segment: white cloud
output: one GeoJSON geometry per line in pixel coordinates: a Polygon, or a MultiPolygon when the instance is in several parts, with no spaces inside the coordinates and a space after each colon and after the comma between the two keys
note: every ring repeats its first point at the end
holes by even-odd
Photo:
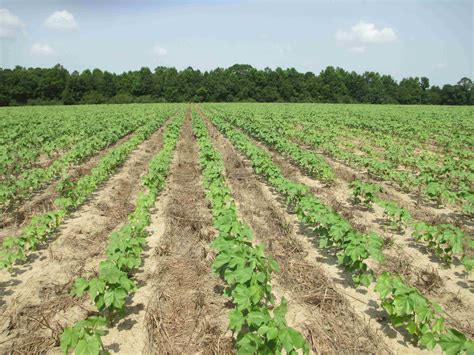
{"type": "Polygon", "coordinates": [[[164,48],[157,45],[153,47],[152,52],[153,56],[157,58],[165,56],[168,54],[168,51],[164,48]]]}
{"type": "Polygon", "coordinates": [[[361,46],[354,46],[350,48],[349,47],[349,51],[353,53],[358,53],[356,54],[364,53],[366,49],[365,47],[361,46]]]}
{"type": "Polygon", "coordinates": [[[51,29],[58,30],[73,30],[78,28],[78,26],[73,15],[69,12],[65,10],[60,11],[56,11],[49,16],[46,20],[46,26],[51,29]]]}
{"type": "Polygon", "coordinates": [[[259,35],[259,39],[263,40],[267,40],[271,37],[266,33],[262,33],[260,34],[259,35]]]}
{"type": "Polygon", "coordinates": [[[375,24],[363,21],[359,21],[356,25],[352,26],[350,31],[344,31],[340,30],[335,33],[335,38],[340,41],[351,41],[363,43],[385,43],[394,41],[398,38],[395,32],[392,28],[387,27],[380,29],[376,28],[375,24]]]}
{"type": "Polygon", "coordinates": [[[35,43],[34,43],[31,49],[31,53],[34,55],[47,56],[52,56],[56,54],[56,52],[52,47],[45,43],[39,42],[35,43]]]}
{"type": "Polygon", "coordinates": [[[0,7],[0,38],[11,38],[15,37],[18,31],[21,30],[24,26],[23,22],[18,17],[13,14],[8,10],[0,7]]]}

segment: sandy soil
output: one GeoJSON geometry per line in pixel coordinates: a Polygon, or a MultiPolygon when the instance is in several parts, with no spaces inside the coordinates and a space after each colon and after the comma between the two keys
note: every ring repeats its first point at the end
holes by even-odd
{"type": "Polygon", "coordinates": [[[474,235],[474,222],[462,213],[460,207],[456,205],[442,206],[438,206],[434,203],[422,200],[419,194],[413,192],[409,193],[402,192],[395,184],[384,181],[377,180],[368,175],[366,171],[359,171],[344,163],[330,157],[326,154],[310,147],[301,145],[304,148],[315,151],[321,154],[334,171],[336,176],[349,183],[356,178],[369,182],[376,183],[383,188],[383,193],[380,197],[386,200],[396,201],[400,206],[408,210],[414,218],[432,223],[448,223],[456,225],[468,233],[474,235]]]}
{"type": "Polygon", "coordinates": [[[375,353],[389,352],[391,341],[381,330],[370,325],[367,317],[354,311],[354,300],[345,296],[345,291],[329,277],[326,269],[330,268],[319,263],[319,259],[308,239],[301,230],[294,216],[288,213],[276,195],[254,175],[248,163],[217,130],[208,123],[212,137],[224,159],[226,168],[226,176],[243,219],[254,231],[257,241],[265,244],[269,253],[278,260],[282,271],[274,274],[274,290],[277,297],[283,296],[290,301],[289,311],[287,317],[289,324],[302,332],[310,342],[314,353],[364,352],[375,353]]]}
{"type": "Polygon", "coordinates": [[[212,219],[200,177],[201,173],[198,164],[198,146],[192,134],[191,123],[188,116],[178,146],[170,176],[170,181],[166,190],[167,199],[166,204],[160,203],[161,214],[150,227],[165,229],[157,245],[153,250],[154,267],[147,281],[151,298],[146,307],[145,322],[147,341],[143,351],[148,354],[170,354],[193,353],[205,354],[218,353],[233,353],[233,344],[231,334],[227,329],[228,313],[227,299],[220,294],[223,287],[222,281],[211,270],[213,255],[210,244],[216,233],[212,226],[212,219]]]}
{"type": "Polygon", "coordinates": [[[0,352],[37,353],[49,351],[59,345],[58,340],[64,326],[72,324],[76,320],[84,318],[93,308],[86,298],[76,299],[69,295],[70,287],[77,277],[94,275],[97,271],[99,263],[104,257],[107,236],[126,222],[127,215],[134,210],[134,202],[140,187],[139,180],[146,171],[147,163],[162,147],[162,128],[147,140],[140,144],[130,155],[122,167],[97,191],[93,195],[90,200],[64,221],[55,239],[50,242],[48,247],[33,254],[33,260],[28,264],[15,267],[13,275],[8,274],[4,271],[0,275],[1,292],[0,297],[0,352]]]}
{"type": "MultiPolygon", "coordinates": [[[[12,236],[20,234],[23,227],[29,223],[34,215],[51,211],[54,207],[54,200],[59,196],[56,190],[57,185],[62,180],[58,179],[48,184],[45,188],[36,192],[27,200],[19,204],[12,210],[3,214],[1,223],[0,240],[6,236],[12,236]]],[[[97,164],[103,156],[116,147],[127,141],[131,137],[130,133],[117,141],[113,144],[97,153],[97,154],[81,164],[70,167],[67,172],[67,176],[77,178],[87,175],[97,164]]]]}
{"type": "Polygon", "coordinates": [[[422,244],[415,241],[411,236],[412,230],[408,228],[403,232],[393,231],[388,228],[382,209],[375,205],[370,211],[353,205],[348,179],[338,178],[332,186],[327,186],[309,177],[279,154],[252,138],[253,143],[271,154],[273,160],[282,171],[286,177],[309,186],[317,197],[326,204],[332,207],[351,222],[353,226],[362,232],[375,232],[386,239],[391,247],[384,250],[386,261],[383,265],[370,264],[377,272],[390,271],[404,275],[411,285],[415,286],[433,301],[441,304],[447,313],[447,324],[456,328],[470,335],[474,335],[474,317],[469,310],[474,308],[474,275],[469,275],[464,271],[464,267],[457,262],[447,269],[433,253],[422,244]]]}

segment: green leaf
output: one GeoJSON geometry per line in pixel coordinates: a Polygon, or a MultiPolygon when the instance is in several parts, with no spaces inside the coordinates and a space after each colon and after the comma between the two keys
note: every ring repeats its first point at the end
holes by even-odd
{"type": "Polygon", "coordinates": [[[282,298],[280,305],[275,308],[273,313],[274,315],[274,319],[277,325],[279,326],[281,325],[286,326],[285,316],[287,312],[287,302],[285,298],[282,298]]]}
{"type": "Polygon", "coordinates": [[[375,289],[380,295],[382,299],[384,299],[389,295],[392,293],[393,283],[392,285],[392,280],[389,274],[387,273],[383,273],[378,277],[377,282],[375,289]]]}
{"type": "Polygon", "coordinates": [[[251,311],[247,316],[247,320],[249,324],[250,325],[254,325],[258,327],[263,323],[265,323],[269,321],[269,317],[264,313],[261,311],[251,311]]]}
{"type": "Polygon", "coordinates": [[[292,328],[288,328],[289,334],[292,340],[293,346],[293,347],[299,349],[304,349],[306,345],[306,341],[302,334],[294,329],[292,328]]]}
{"type": "Polygon", "coordinates": [[[80,297],[82,297],[84,293],[87,289],[89,286],[89,282],[87,279],[83,278],[77,278],[75,282],[73,287],[71,291],[71,294],[80,297]]]}
{"type": "Polygon", "coordinates": [[[99,272],[100,278],[104,279],[106,282],[111,284],[115,283],[119,283],[120,275],[121,277],[122,273],[117,267],[117,266],[112,263],[108,261],[105,261],[101,262],[99,267],[100,271],[99,272]]]}
{"type": "Polygon", "coordinates": [[[104,296],[104,301],[106,306],[108,307],[113,306],[113,307],[118,309],[122,309],[125,304],[125,300],[127,296],[127,292],[124,289],[120,288],[115,288],[117,289],[110,290],[106,290],[104,296]]]}
{"type": "Polygon", "coordinates": [[[233,274],[235,281],[242,284],[248,282],[251,278],[253,274],[254,271],[253,268],[243,268],[239,270],[233,273],[233,274]]]}
{"type": "Polygon", "coordinates": [[[414,334],[417,332],[417,326],[415,322],[411,321],[410,320],[406,326],[407,331],[411,334],[413,335],[414,334]]]}
{"type": "Polygon", "coordinates": [[[427,333],[426,333],[419,339],[420,344],[424,346],[430,350],[434,349],[434,348],[437,344],[436,338],[435,337],[433,333],[429,332],[427,333]]]}
{"type": "Polygon", "coordinates": [[[270,327],[266,334],[267,338],[267,339],[271,340],[275,339],[278,335],[278,329],[275,327],[270,327]]]}
{"type": "Polygon", "coordinates": [[[394,304],[395,311],[397,314],[402,316],[405,315],[409,315],[413,312],[413,307],[410,301],[410,298],[406,295],[400,295],[394,297],[393,306],[394,304]]]}
{"type": "Polygon", "coordinates": [[[438,318],[434,323],[432,327],[432,331],[435,333],[440,333],[444,332],[445,326],[444,328],[445,319],[443,318],[438,318]]]}
{"type": "Polygon", "coordinates": [[[242,313],[242,312],[237,309],[235,309],[230,313],[229,318],[229,327],[233,330],[237,332],[240,332],[244,323],[244,317],[242,313]]]}
{"type": "Polygon", "coordinates": [[[467,339],[464,345],[466,352],[466,354],[474,354],[474,340],[467,339]]]}
{"type": "Polygon", "coordinates": [[[94,301],[98,294],[103,294],[105,290],[105,282],[96,278],[89,280],[89,295],[94,301]]]}
{"type": "Polygon", "coordinates": [[[287,352],[288,353],[290,353],[293,349],[293,344],[291,336],[290,336],[288,328],[282,328],[284,329],[280,329],[278,333],[278,340],[280,341],[287,352]]]}
{"type": "Polygon", "coordinates": [[[465,257],[462,258],[462,263],[464,266],[466,270],[466,271],[471,272],[474,268],[474,258],[465,256],[465,257]]]}
{"type": "Polygon", "coordinates": [[[60,338],[60,347],[63,354],[67,354],[70,348],[74,348],[76,345],[78,341],[78,337],[76,333],[73,329],[68,327],[69,328],[65,328],[63,333],[60,338]]]}
{"type": "Polygon", "coordinates": [[[249,332],[244,335],[241,339],[237,341],[237,344],[238,354],[257,354],[259,342],[258,336],[257,338],[255,334],[249,332]]]}
{"type": "Polygon", "coordinates": [[[447,354],[456,354],[460,352],[463,348],[466,339],[465,335],[454,329],[449,329],[447,334],[440,335],[439,343],[443,350],[447,354]]]}
{"type": "Polygon", "coordinates": [[[86,339],[82,339],[78,341],[75,351],[75,355],[96,355],[100,354],[101,344],[98,338],[94,336],[95,337],[87,337],[86,339]]]}
{"type": "Polygon", "coordinates": [[[365,273],[360,275],[359,280],[360,284],[366,287],[369,287],[373,279],[372,275],[368,273],[365,273]]]}

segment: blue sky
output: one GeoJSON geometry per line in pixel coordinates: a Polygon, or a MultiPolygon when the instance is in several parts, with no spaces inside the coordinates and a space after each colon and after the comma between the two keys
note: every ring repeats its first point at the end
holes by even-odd
{"type": "Polygon", "coordinates": [[[433,84],[455,83],[463,76],[473,77],[473,1],[437,1],[419,0],[379,1],[296,0],[266,1],[220,0],[167,1],[49,0],[1,0],[0,5],[0,67],[12,67],[16,65],[48,67],[61,62],[68,70],[81,70],[94,67],[115,72],[138,69],[143,66],[154,68],[159,65],[174,66],[180,69],[190,66],[203,70],[229,66],[236,63],[250,64],[259,68],[294,67],[300,71],[311,71],[318,73],[328,65],[338,66],[361,73],[370,70],[392,75],[398,80],[407,76],[428,76],[433,84]]]}

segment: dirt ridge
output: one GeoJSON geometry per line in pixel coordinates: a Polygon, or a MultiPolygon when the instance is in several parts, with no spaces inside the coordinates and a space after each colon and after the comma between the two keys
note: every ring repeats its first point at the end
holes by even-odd
{"type": "Polygon", "coordinates": [[[132,152],[120,169],[112,175],[102,187],[94,193],[91,199],[65,220],[55,238],[48,247],[37,252],[32,256],[36,257],[31,263],[15,267],[13,277],[5,272],[0,274],[0,313],[2,317],[0,321],[0,352],[36,353],[50,351],[58,345],[58,339],[63,327],[87,316],[94,308],[89,302],[87,298],[77,299],[69,295],[69,290],[76,277],[94,275],[97,271],[99,263],[104,257],[107,236],[126,222],[127,217],[134,209],[134,202],[140,188],[139,179],[145,173],[148,162],[162,147],[163,126],[155,132],[132,152]]]}
{"type": "Polygon", "coordinates": [[[221,153],[225,162],[227,178],[243,218],[254,231],[257,241],[265,243],[267,251],[280,263],[281,271],[274,274],[275,283],[274,290],[277,296],[289,299],[290,308],[287,317],[289,324],[302,332],[310,342],[314,353],[341,352],[388,353],[390,341],[383,342],[387,339],[380,329],[373,328],[365,314],[353,310],[354,301],[344,295],[348,293],[333,282],[335,274],[328,274],[326,268],[317,261],[323,258],[312,251],[315,249],[301,232],[295,217],[288,213],[274,193],[255,176],[247,160],[240,155],[226,138],[221,135],[206,119],[206,123],[217,148],[221,153]]]}
{"type": "Polygon", "coordinates": [[[421,290],[429,299],[442,305],[447,313],[447,324],[460,330],[469,335],[474,336],[474,318],[469,310],[474,308],[474,275],[466,275],[463,265],[455,264],[447,269],[443,269],[439,259],[433,256],[432,252],[410,237],[411,230],[407,229],[405,233],[400,233],[386,229],[383,222],[384,218],[382,209],[375,205],[373,210],[362,209],[352,204],[349,183],[344,179],[337,179],[332,186],[327,186],[310,177],[301,169],[286,159],[279,153],[253,138],[249,137],[253,144],[269,153],[273,161],[281,170],[286,177],[309,186],[314,194],[323,202],[337,211],[348,220],[357,229],[362,232],[373,231],[380,235],[389,239],[393,246],[383,250],[388,260],[382,265],[372,263],[369,265],[379,271],[389,271],[399,273],[407,277],[411,284],[421,290]]]}
{"type": "Polygon", "coordinates": [[[156,256],[155,270],[151,280],[152,297],[146,308],[147,343],[144,350],[146,354],[169,353],[233,353],[233,341],[230,333],[227,329],[227,299],[221,295],[222,281],[211,270],[213,255],[210,244],[216,232],[212,226],[212,219],[200,177],[201,173],[198,164],[198,146],[191,129],[190,112],[188,112],[170,174],[170,181],[167,186],[168,202],[163,208],[165,230],[154,252],[156,256]]]}

